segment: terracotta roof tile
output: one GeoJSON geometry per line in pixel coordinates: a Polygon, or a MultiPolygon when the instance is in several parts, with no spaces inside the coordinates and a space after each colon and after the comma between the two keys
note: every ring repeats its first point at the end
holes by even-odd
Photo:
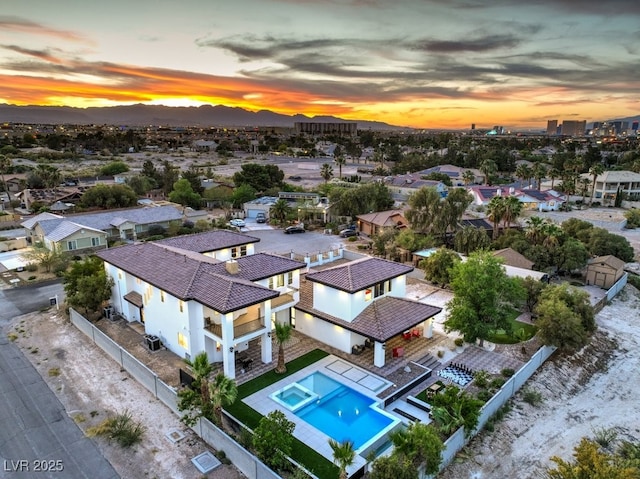
{"type": "Polygon", "coordinates": [[[259,238],[228,230],[214,230],[207,232],[189,235],[185,235],[156,241],[153,241],[158,244],[168,245],[182,249],[201,253],[239,246],[259,242],[259,238]]]}

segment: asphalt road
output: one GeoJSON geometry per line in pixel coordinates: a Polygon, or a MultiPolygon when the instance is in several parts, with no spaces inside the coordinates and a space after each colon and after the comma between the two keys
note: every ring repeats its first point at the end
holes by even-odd
{"type": "Polygon", "coordinates": [[[50,306],[50,299],[58,295],[58,304],[62,304],[64,300],[64,293],[63,286],[60,279],[57,279],[49,281],[11,288],[0,289],[0,326],[4,326],[14,317],[37,311],[50,306]]]}
{"type": "Polygon", "coordinates": [[[22,352],[2,334],[0,338],[0,418],[0,477],[9,479],[32,478],[73,479],[78,478],[105,479],[120,478],[111,465],[102,455],[95,444],[85,436],[71,418],[67,415],[63,406],[22,352]]]}

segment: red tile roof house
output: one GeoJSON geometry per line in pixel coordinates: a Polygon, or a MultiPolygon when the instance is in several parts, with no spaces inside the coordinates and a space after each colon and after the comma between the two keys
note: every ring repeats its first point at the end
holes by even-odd
{"type": "Polygon", "coordinates": [[[374,349],[374,365],[381,368],[385,363],[385,342],[421,324],[426,337],[432,336],[432,317],[440,312],[441,308],[406,299],[406,275],[415,268],[375,257],[366,257],[349,263],[306,274],[301,283],[300,301],[295,307],[295,330],[350,354],[355,346],[362,346],[367,340],[372,342],[374,349]]]}
{"type": "Polygon", "coordinates": [[[272,362],[271,321],[290,323],[291,309],[299,300],[300,272],[307,267],[305,263],[265,253],[254,254],[254,244],[260,239],[229,231],[220,230],[152,242],[132,244],[100,251],[96,254],[105,262],[106,273],[114,280],[111,302],[115,310],[128,320],[144,322],[145,333],[159,336],[166,347],[181,357],[190,358],[205,350],[211,362],[222,362],[225,375],[231,378],[236,376],[235,353],[247,349],[249,340],[261,338],[261,360],[265,363],[272,362]]]}

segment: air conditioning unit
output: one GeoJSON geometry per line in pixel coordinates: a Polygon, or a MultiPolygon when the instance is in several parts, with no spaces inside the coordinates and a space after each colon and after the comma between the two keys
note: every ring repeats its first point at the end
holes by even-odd
{"type": "Polygon", "coordinates": [[[103,314],[105,318],[111,320],[114,313],[114,310],[112,306],[108,306],[103,309],[103,314]]]}
{"type": "Polygon", "coordinates": [[[161,341],[159,337],[154,335],[145,335],[145,341],[149,350],[152,351],[156,351],[160,349],[161,347],[161,341]]]}

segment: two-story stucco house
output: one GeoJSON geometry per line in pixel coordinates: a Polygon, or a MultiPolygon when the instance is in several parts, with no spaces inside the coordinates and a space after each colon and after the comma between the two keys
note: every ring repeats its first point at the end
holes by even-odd
{"type": "Polygon", "coordinates": [[[271,333],[275,321],[290,323],[291,309],[299,300],[300,272],[307,264],[286,258],[265,253],[255,254],[254,244],[260,239],[229,231],[219,230],[153,242],[127,245],[98,252],[98,256],[104,261],[107,274],[114,280],[111,302],[116,311],[130,321],[144,322],[145,332],[159,337],[167,348],[182,357],[190,358],[205,350],[211,362],[222,362],[225,375],[235,379],[235,354],[247,348],[249,340],[261,338],[261,361],[268,363],[272,361],[271,333]]]}
{"type": "Polygon", "coordinates": [[[306,273],[301,283],[300,301],[295,308],[294,322],[296,330],[349,354],[355,346],[371,343],[374,349],[374,365],[381,368],[385,363],[385,342],[420,325],[425,336],[432,337],[432,317],[440,312],[441,308],[406,299],[406,277],[413,267],[374,257],[368,257],[323,270],[306,273]]]}

